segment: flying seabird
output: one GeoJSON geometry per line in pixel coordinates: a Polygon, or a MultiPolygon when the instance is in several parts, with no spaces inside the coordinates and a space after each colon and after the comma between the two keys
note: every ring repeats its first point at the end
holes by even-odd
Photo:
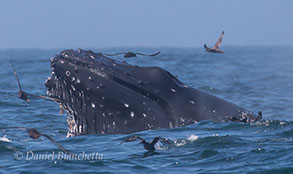
{"type": "Polygon", "coordinates": [[[71,153],[58,143],[50,136],[49,135],[38,132],[35,128],[31,128],[19,127],[3,127],[5,128],[0,128],[1,129],[15,129],[24,130],[28,132],[29,137],[33,139],[37,139],[41,137],[42,136],[46,137],[47,138],[54,144],[63,152],[67,154],[69,154],[71,153]]]}
{"type": "Polygon", "coordinates": [[[12,67],[13,71],[13,72],[18,84],[19,88],[18,97],[21,99],[26,100],[24,101],[29,102],[29,97],[40,98],[50,100],[56,101],[56,102],[60,100],[50,97],[44,96],[32,94],[27,93],[23,91],[21,86],[20,81],[16,72],[13,64],[12,63],[11,61],[10,63],[12,67]]]}
{"type": "Polygon", "coordinates": [[[213,46],[215,47],[210,48],[206,46],[208,45],[204,44],[204,48],[205,48],[207,52],[218,53],[223,53],[225,52],[219,49],[221,43],[223,39],[224,31],[223,31],[220,36],[215,45],[213,46]]]}

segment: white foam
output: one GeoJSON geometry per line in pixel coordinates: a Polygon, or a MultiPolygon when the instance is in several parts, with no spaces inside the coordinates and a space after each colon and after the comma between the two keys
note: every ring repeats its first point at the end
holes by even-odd
{"type": "Polygon", "coordinates": [[[192,142],[198,139],[198,136],[193,134],[191,135],[189,135],[191,136],[186,139],[189,140],[191,142],[192,142]]]}
{"type": "Polygon", "coordinates": [[[185,140],[175,140],[175,146],[176,146],[178,147],[183,146],[188,143],[192,143],[194,141],[198,139],[198,136],[193,134],[191,135],[185,140]]]}
{"type": "Polygon", "coordinates": [[[12,140],[9,140],[6,136],[5,134],[3,137],[0,137],[0,141],[8,142],[12,142],[12,140]]]}

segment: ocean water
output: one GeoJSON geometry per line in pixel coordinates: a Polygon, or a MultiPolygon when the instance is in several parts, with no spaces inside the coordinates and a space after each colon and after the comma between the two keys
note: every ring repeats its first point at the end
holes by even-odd
{"type": "MultiPolygon", "coordinates": [[[[293,173],[293,56],[292,47],[224,47],[225,53],[221,54],[206,53],[202,48],[122,48],[92,49],[97,52],[112,53],[120,51],[141,51],[151,53],[159,50],[163,53],[156,57],[140,57],[126,60],[129,63],[144,66],[158,66],[166,69],[185,83],[189,85],[220,97],[255,112],[262,110],[265,119],[256,123],[244,123],[203,121],[193,125],[179,128],[155,130],[139,132],[127,135],[88,135],[66,138],[67,129],[66,114],[60,115],[58,105],[52,102],[39,99],[33,99],[27,104],[17,97],[18,86],[12,72],[9,60],[13,62],[20,79],[24,91],[31,93],[45,95],[46,91],[44,82],[51,73],[49,58],[59,53],[62,49],[47,50],[33,49],[16,49],[0,50],[0,128],[11,126],[19,126],[31,128],[36,128],[41,132],[49,135],[73,153],[81,155],[80,159],[63,159],[66,157],[46,138],[34,140],[29,138],[26,132],[19,130],[0,130],[0,173],[119,173],[261,173],[293,173]],[[148,152],[138,142],[120,143],[123,139],[132,135],[138,135],[150,141],[156,136],[168,138],[174,141],[176,145],[170,146],[163,143],[157,143],[155,152],[148,152]]],[[[124,60],[119,56],[114,59],[124,60]]]]}

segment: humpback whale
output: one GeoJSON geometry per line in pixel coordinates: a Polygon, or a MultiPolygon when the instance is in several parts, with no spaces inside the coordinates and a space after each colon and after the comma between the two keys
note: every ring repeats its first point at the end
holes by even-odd
{"type": "Polygon", "coordinates": [[[79,50],[65,50],[50,59],[51,63],[52,73],[45,83],[47,90],[47,95],[52,98],[56,98],[58,103],[62,105],[67,112],[68,117],[67,121],[69,127],[68,136],[88,134],[126,134],[146,130],[165,128],[173,128],[193,124],[201,120],[224,121],[251,122],[258,121],[261,117],[246,109],[197,89],[187,86],[169,72],[159,67],[142,67],[111,59],[100,53],[78,49],[79,50]]]}
{"type": "Polygon", "coordinates": [[[223,38],[224,32],[225,31],[223,31],[220,36],[215,45],[213,46],[215,47],[210,48],[206,46],[208,45],[204,44],[204,47],[207,52],[218,53],[223,53],[225,52],[219,49],[219,48],[223,38]]]}

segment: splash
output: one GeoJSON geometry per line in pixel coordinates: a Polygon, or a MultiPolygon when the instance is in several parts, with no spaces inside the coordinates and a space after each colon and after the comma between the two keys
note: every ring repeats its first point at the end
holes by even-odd
{"type": "Polygon", "coordinates": [[[0,137],[0,141],[8,142],[12,142],[12,140],[9,140],[6,136],[5,134],[3,137],[0,137]]]}
{"type": "Polygon", "coordinates": [[[193,134],[191,135],[189,135],[191,136],[186,139],[189,140],[191,142],[192,142],[198,139],[198,136],[193,134]]]}
{"type": "Polygon", "coordinates": [[[174,145],[177,147],[180,147],[185,145],[189,143],[191,143],[199,138],[197,137],[199,136],[192,134],[187,138],[185,139],[179,139],[174,141],[174,145]]]}

